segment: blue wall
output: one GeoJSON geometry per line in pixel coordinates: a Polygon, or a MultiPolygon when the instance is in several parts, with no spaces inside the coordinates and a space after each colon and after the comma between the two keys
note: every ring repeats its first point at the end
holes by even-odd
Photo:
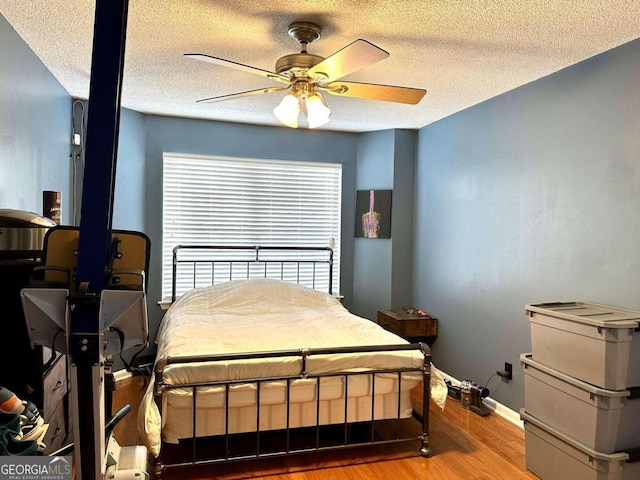
{"type": "Polygon", "coordinates": [[[113,229],[145,231],[145,198],[146,190],[145,181],[146,155],[145,146],[145,115],[123,108],[121,112],[118,148],[115,191],[114,196],[113,229]]]}
{"type": "Polygon", "coordinates": [[[414,241],[419,244],[421,239],[414,239],[413,231],[414,219],[416,150],[417,144],[417,132],[409,130],[394,130],[394,165],[392,211],[392,245],[391,298],[389,304],[380,309],[395,309],[413,306],[412,286],[413,280],[413,251],[414,241]]]}
{"type": "MultiPolygon", "coordinates": [[[[356,184],[356,190],[392,190],[391,238],[385,239],[355,238],[354,258],[353,313],[373,320],[377,319],[377,311],[411,306],[412,302],[411,293],[412,271],[414,182],[415,164],[415,148],[416,132],[407,130],[388,130],[360,134],[358,141],[358,150],[356,184]]],[[[353,236],[353,231],[345,233],[353,236]]],[[[355,197],[351,201],[355,203],[355,197]]]]}
{"type": "Polygon", "coordinates": [[[42,214],[42,190],[60,191],[62,195],[62,223],[68,223],[71,218],[71,181],[70,150],[71,100],[67,93],[2,16],[0,14],[0,56],[2,63],[0,70],[0,207],[27,211],[42,214]]]}
{"type": "Polygon", "coordinates": [[[525,304],[556,301],[591,301],[635,309],[640,308],[640,131],[640,39],[630,43],[495,98],[421,129],[419,133],[417,174],[414,267],[414,301],[439,318],[439,336],[433,348],[436,365],[454,376],[484,382],[507,361],[514,364],[515,378],[510,384],[492,381],[493,397],[515,410],[523,406],[523,377],[518,354],[530,351],[530,335],[525,304]]]}
{"type": "MultiPolygon", "coordinates": [[[[145,165],[145,132],[144,123],[145,115],[125,108],[121,107],[117,157],[112,228],[123,230],[144,231],[145,165]]],[[[74,124],[73,133],[80,135],[81,145],[85,145],[86,139],[86,124],[89,108],[87,101],[75,99],[72,108],[74,113],[72,124],[74,124]]],[[[73,153],[77,155],[76,162],[78,172],[75,206],[79,219],[82,197],[82,175],[85,161],[84,154],[84,148],[77,148],[73,153]]],[[[72,224],[79,224],[74,219],[72,224]]]]}
{"type": "MultiPolygon", "coordinates": [[[[376,319],[376,310],[381,309],[387,309],[391,296],[391,278],[392,264],[391,251],[392,239],[384,239],[356,238],[354,254],[354,301],[352,310],[355,314],[372,319],[376,319]]],[[[356,190],[389,190],[393,188],[393,152],[394,132],[389,130],[361,134],[358,145],[358,156],[356,182],[356,190]]],[[[344,234],[354,235],[356,230],[344,234]]],[[[355,194],[351,201],[355,203],[355,194]]]]}

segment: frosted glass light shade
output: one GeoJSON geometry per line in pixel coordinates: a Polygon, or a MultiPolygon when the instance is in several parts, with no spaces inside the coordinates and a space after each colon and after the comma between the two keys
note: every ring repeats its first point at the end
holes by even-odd
{"type": "Polygon", "coordinates": [[[282,100],[279,105],[274,108],[273,112],[277,119],[283,124],[293,128],[298,128],[298,118],[300,111],[300,107],[298,99],[294,94],[288,93],[282,100]]]}
{"type": "Polygon", "coordinates": [[[306,99],[306,115],[309,126],[309,128],[315,128],[326,124],[329,120],[331,112],[322,98],[319,94],[314,94],[306,99]]]}

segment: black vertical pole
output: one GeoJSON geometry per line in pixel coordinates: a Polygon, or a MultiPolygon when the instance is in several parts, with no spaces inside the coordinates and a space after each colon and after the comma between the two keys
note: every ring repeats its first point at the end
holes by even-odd
{"type": "Polygon", "coordinates": [[[111,257],[111,235],[121,97],[125,46],[128,0],[96,0],[96,4],[87,130],[86,159],[84,174],[76,281],[78,295],[70,300],[71,310],[68,342],[72,375],[72,400],[75,407],[74,434],[76,468],[82,480],[101,479],[104,454],[100,449],[104,436],[104,412],[95,410],[98,405],[104,407],[103,389],[104,371],[99,315],[99,300],[101,291],[105,288],[111,257]]]}

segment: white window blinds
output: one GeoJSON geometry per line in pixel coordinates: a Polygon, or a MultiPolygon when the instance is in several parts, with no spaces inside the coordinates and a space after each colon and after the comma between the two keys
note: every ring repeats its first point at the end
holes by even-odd
{"type": "MultiPolygon", "coordinates": [[[[301,246],[332,247],[334,251],[333,293],[339,293],[341,205],[341,181],[342,171],[341,164],[244,159],[240,158],[210,157],[165,153],[163,164],[163,272],[162,292],[164,299],[171,298],[172,252],[175,245],[224,245],[301,246]]],[[[183,291],[188,288],[185,281],[183,291]]]]}

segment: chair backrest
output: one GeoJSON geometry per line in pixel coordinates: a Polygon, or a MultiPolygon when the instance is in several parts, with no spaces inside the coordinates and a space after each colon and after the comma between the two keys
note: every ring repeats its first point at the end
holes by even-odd
{"type": "MultiPolygon", "coordinates": [[[[35,268],[31,280],[31,287],[47,287],[68,288],[70,292],[76,292],[76,273],[78,253],[79,227],[67,226],[57,226],[50,229],[45,236],[43,250],[43,265],[35,268]]],[[[147,275],[149,262],[150,248],[150,240],[146,235],[140,232],[121,230],[113,230],[112,235],[114,254],[109,270],[108,289],[146,290],[148,279],[147,275]]]]}

